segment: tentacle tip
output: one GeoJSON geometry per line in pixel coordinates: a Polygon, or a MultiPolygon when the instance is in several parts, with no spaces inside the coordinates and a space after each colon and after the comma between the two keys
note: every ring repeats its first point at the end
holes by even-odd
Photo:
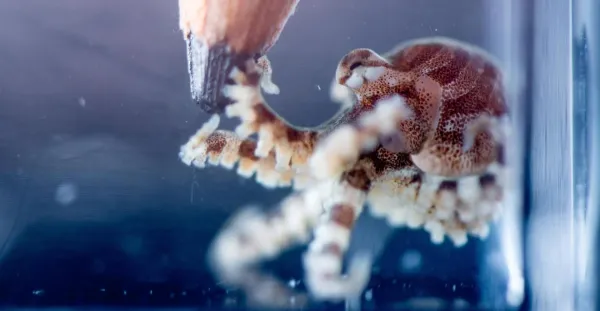
{"type": "Polygon", "coordinates": [[[450,235],[450,238],[456,248],[460,248],[466,245],[468,241],[468,238],[466,232],[460,232],[462,233],[454,234],[450,235]]]}
{"type": "MultiPolygon", "coordinates": [[[[229,118],[237,117],[241,115],[241,113],[239,110],[238,106],[235,105],[237,104],[231,104],[225,108],[225,115],[229,118]]],[[[225,94],[225,91],[224,92],[225,94]]]]}
{"type": "Polygon", "coordinates": [[[269,80],[261,80],[261,86],[264,91],[268,94],[272,95],[276,95],[280,94],[280,89],[276,84],[269,80]]]}
{"type": "Polygon", "coordinates": [[[380,130],[381,134],[390,134],[396,131],[398,122],[403,120],[410,119],[414,114],[412,110],[407,105],[404,99],[399,95],[393,95],[377,101],[375,110],[363,116],[359,122],[363,127],[376,128],[380,130]]]}
{"type": "Polygon", "coordinates": [[[195,166],[201,168],[205,167],[205,162],[206,158],[201,147],[193,148],[189,143],[182,146],[178,156],[181,162],[188,166],[195,166]]]}
{"type": "Polygon", "coordinates": [[[476,236],[482,240],[486,239],[489,235],[490,231],[489,225],[486,223],[480,225],[472,231],[472,233],[475,237],[476,236]]]}
{"type": "Polygon", "coordinates": [[[360,296],[367,286],[370,279],[373,262],[373,257],[370,253],[364,252],[358,254],[354,256],[350,262],[349,268],[348,270],[349,272],[346,280],[347,284],[345,299],[354,299],[360,296]]]}
{"type": "Polygon", "coordinates": [[[355,103],[356,99],[356,95],[352,91],[351,89],[344,85],[338,83],[338,82],[335,78],[332,82],[329,95],[331,100],[336,103],[339,104],[344,108],[352,107],[355,103]]]}
{"type": "Polygon", "coordinates": [[[430,235],[430,239],[433,244],[440,245],[444,242],[445,239],[444,234],[442,234],[431,232],[430,235]]]}
{"type": "Polygon", "coordinates": [[[186,146],[182,146],[181,150],[178,155],[178,157],[184,164],[188,166],[192,165],[193,158],[189,156],[189,154],[184,151],[184,147],[186,146]]]}
{"type": "Polygon", "coordinates": [[[359,297],[366,287],[370,278],[372,263],[372,255],[365,253],[356,255],[351,261],[346,277],[340,277],[329,278],[329,277],[313,279],[307,279],[307,284],[312,297],[317,300],[338,301],[346,299],[353,299],[359,297]]]}
{"type": "Polygon", "coordinates": [[[285,184],[285,179],[282,173],[276,170],[269,168],[259,167],[257,170],[256,181],[264,187],[268,189],[274,189],[281,185],[283,181],[285,184]]]}
{"type": "Polygon", "coordinates": [[[207,131],[214,132],[218,127],[220,123],[220,116],[217,114],[213,114],[209,119],[203,126],[203,128],[207,130],[207,131]]]}
{"type": "Polygon", "coordinates": [[[270,178],[258,178],[257,176],[256,181],[260,184],[265,188],[271,190],[277,188],[278,185],[277,180],[274,180],[270,178]]]}

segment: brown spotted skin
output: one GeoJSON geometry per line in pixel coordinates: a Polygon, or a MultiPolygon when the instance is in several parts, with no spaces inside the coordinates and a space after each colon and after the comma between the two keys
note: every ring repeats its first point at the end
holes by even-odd
{"type": "MultiPolygon", "coordinates": [[[[230,133],[222,131],[218,131],[211,134],[207,139],[205,143],[207,146],[207,153],[216,155],[221,154],[226,146],[234,136],[230,133]]],[[[241,141],[239,145],[237,153],[242,158],[251,160],[256,161],[261,160],[253,154],[257,144],[255,141],[250,139],[246,139],[241,141]]]]}
{"type": "Polygon", "coordinates": [[[395,94],[401,95],[414,113],[414,119],[403,121],[397,128],[407,139],[407,149],[411,161],[407,161],[406,155],[398,154],[394,157],[382,147],[370,154],[365,156],[390,169],[397,165],[399,169],[409,166],[413,163],[421,170],[431,174],[454,177],[481,173],[496,157],[495,143],[487,132],[478,133],[473,146],[468,152],[463,152],[463,137],[469,122],[484,114],[497,117],[507,113],[500,70],[485,53],[473,47],[445,39],[409,42],[382,56],[368,49],[357,49],[346,55],[340,62],[336,75],[340,84],[346,84],[353,71],[360,67],[365,68],[383,67],[387,71],[375,81],[367,81],[354,91],[360,101],[347,116],[350,122],[367,111],[371,110],[379,99],[395,94]]]}

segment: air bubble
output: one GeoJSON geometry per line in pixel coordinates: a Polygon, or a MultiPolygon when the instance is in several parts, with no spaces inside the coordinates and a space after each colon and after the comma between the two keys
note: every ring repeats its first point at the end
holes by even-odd
{"type": "Polygon", "coordinates": [[[401,270],[404,272],[415,272],[419,270],[420,270],[422,263],[422,256],[419,251],[413,250],[408,250],[406,251],[405,251],[401,258],[400,265],[401,270]]]}
{"type": "Polygon", "coordinates": [[[373,298],[373,293],[372,289],[368,289],[365,293],[365,300],[367,301],[371,301],[373,298]]]}
{"type": "Polygon", "coordinates": [[[66,206],[71,204],[77,199],[78,195],[78,190],[76,185],[72,183],[66,182],[62,183],[57,187],[55,195],[55,199],[60,205],[66,206]]]}
{"type": "Polygon", "coordinates": [[[35,289],[37,290],[33,290],[32,293],[33,295],[40,296],[44,294],[45,292],[45,290],[41,289],[35,289]]]}

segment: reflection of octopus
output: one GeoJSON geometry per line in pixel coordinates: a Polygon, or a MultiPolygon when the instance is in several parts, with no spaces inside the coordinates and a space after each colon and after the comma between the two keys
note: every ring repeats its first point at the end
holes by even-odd
{"type": "Polygon", "coordinates": [[[240,118],[242,124],[233,132],[217,130],[219,119],[215,114],[182,148],[180,157],[187,164],[203,168],[207,159],[210,164],[231,168],[238,162],[237,173],[248,178],[256,172],[256,180],[268,188],[294,185],[295,192],[282,202],[276,211],[266,214],[254,209],[246,209],[231,220],[213,243],[210,263],[224,282],[244,289],[250,298],[263,303],[286,305],[291,297],[285,286],[250,269],[263,260],[271,258],[294,244],[312,241],[304,258],[307,288],[314,299],[337,300],[354,297],[364,289],[370,273],[370,258],[359,256],[352,261],[346,276],[342,275],[343,255],[348,247],[352,228],[367,202],[373,215],[386,218],[391,225],[426,229],[433,243],[442,243],[446,235],[456,246],[465,245],[468,234],[482,238],[488,235],[488,225],[499,213],[507,172],[504,161],[504,146],[507,109],[499,70],[485,53],[476,48],[449,39],[434,38],[409,42],[382,57],[369,49],[357,49],[344,56],[338,66],[331,96],[345,103],[340,112],[326,124],[316,129],[296,128],[285,122],[266,105],[259,87],[275,94],[279,90],[270,81],[270,66],[265,58],[232,72],[233,84],[223,91],[235,102],[226,109],[227,116],[240,118]],[[258,140],[247,138],[256,132],[258,140]]]}

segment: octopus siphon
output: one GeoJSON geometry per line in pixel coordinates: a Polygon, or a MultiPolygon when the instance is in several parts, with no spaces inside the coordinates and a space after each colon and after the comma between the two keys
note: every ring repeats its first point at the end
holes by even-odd
{"type": "Polygon", "coordinates": [[[370,277],[372,258],[363,254],[351,259],[348,268],[343,272],[343,262],[354,224],[367,204],[372,215],[385,218],[391,226],[426,230],[434,244],[441,244],[446,238],[457,247],[464,245],[470,236],[483,239],[488,236],[490,224],[500,216],[507,189],[508,166],[505,161],[505,144],[509,131],[508,111],[500,68],[488,54],[477,47],[448,38],[435,37],[408,41],[381,55],[369,49],[355,49],[344,56],[338,64],[331,90],[331,98],[341,103],[339,113],[317,128],[301,128],[291,125],[275,113],[264,100],[261,92],[278,93],[279,89],[271,80],[271,66],[265,56],[231,72],[231,83],[222,92],[234,102],[225,109],[225,116],[238,118],[242,122],[234,131],[218,130],[219,116],[214,114],[181,149],[180,158],[185,164],[203,168],[206,163],[232,169],[237,166],[237,174],[254,179],[266,188],[293,187],[293,191],[274,211],[266,212],[251,207],[243,209],[230,219],[215,239],[209,251],[210,264],[217,277],[226,284],[242,289],[250,300],[266,305],[286,306],[292,297],[322,301],[338,301],[359,296],[365,288],[370,277]],[[284,250],[302,243],[310,243],[303,259],[307,294],[296,294],[276,279],[253,270],[262,261],[274,258],[284,250]]]}

